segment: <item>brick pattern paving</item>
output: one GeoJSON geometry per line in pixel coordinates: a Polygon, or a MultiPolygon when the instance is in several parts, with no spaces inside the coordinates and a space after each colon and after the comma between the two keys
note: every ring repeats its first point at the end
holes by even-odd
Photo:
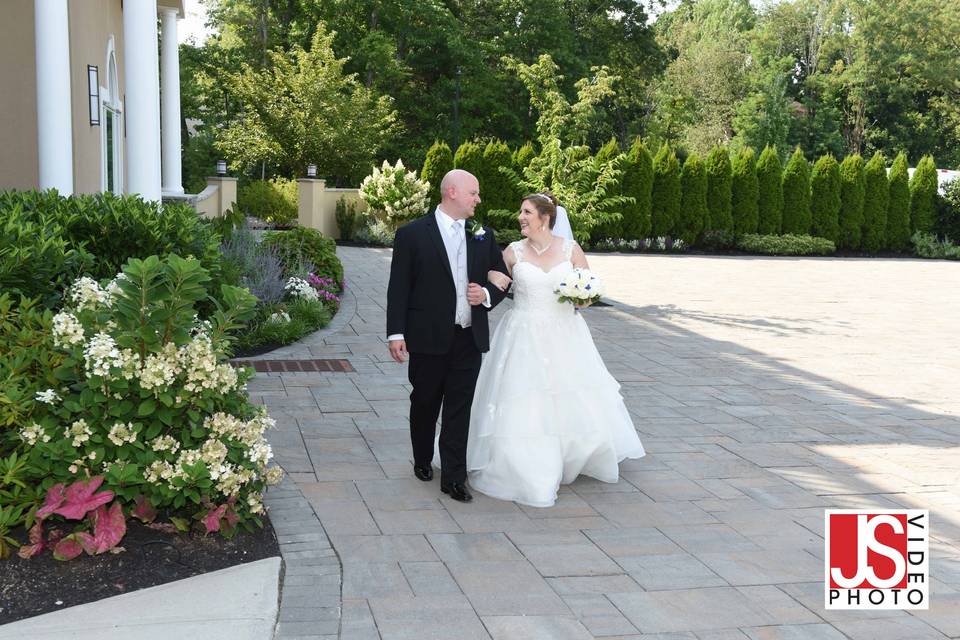
{"type": "Polygon", "coordinates": [[[339,248],[352,289],[332,327],[263,360],[333,358],[349,361],[354,372],[261,372],[250,383],[251,398],[268,406],[279,427],[269,437],[290,481],[267,494],[287,562],[278,638],[429,638],[794,639],[960,638],[960,395],[960,333],[954,329],[960,313],[960,264],[939,261],[706,258],[690,256],[590,256],[591,266],[605,277],[615,305],[585,312],[599,349],[621,389],[649,456],[621,464],[621,481],[613,486],[582,478],[562,489],[556,507],[539,510],[476,495],[474,504],[462,505],[440,495],[438,482],[422,483],[412,477],[407,419],[409,387],[405,367],[389,360],[382,331],[390,250],[339,248]],[[830,507],[927,508],[931,510],[931,610],[924,612],[823,610],[823,509],[830,507]]]}
{"type": "Polygon", "coordinates": [[[237,359],[230,362],[235,367],[252,367],[257,372],[266,373],[315,372],[332,372],[349,373],[355,371],[349,361],[344,359],[304,359],[274,360],[249,360],[237,359]]]}

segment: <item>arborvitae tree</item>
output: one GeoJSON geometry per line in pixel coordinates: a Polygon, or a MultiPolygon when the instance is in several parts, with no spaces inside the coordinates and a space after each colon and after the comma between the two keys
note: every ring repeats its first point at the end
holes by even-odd
{"type": "Polygon", "coordinates": [[[520,206],[519,199],[514,197],[514,190],[511,179],[501,171],[501,167],[512,168],[512,155],[508,146],[499,140],[493,140],[486,146],[483,156],[483,170],[479,179],[481,187],[481,202],[478,213],[483,220],[487,211],[501,209],[511,210],[520,206]]]}
{"type": "Polygon", "coordinates": [[[809,164],[798,145],[785,167],[782,180],[783,200],[782,233],[786,234],[805,235],[810,233],[811,226],[809,174],[809,164]]]}
{"type": "Polygon", "coordinates": [[[862,244],[863,211],[866,185],[864,171],[865,164],[863,158],[858,154],[853,154],[846,157],[840,166],[841,194],[840,225],[840,236],[838,246],[850,249],[859,249],[862,244]]]}
{"type": "Polygon", "coordinates": [[[918,231],[929,233],[933,231],[936,219],[938,180],[935,162],[931,156],[924,156],[919,162],[909,183],[910,199],[910,214],[911,234],[918,231]]]}
{"type": "Polygon", "coordinates": [[[775,146],[767,145],[760,155],[757,166],[758,188],[758,234],[780,234],[782,225],[783,196],[782,187],[782,166],[775,146]]]}
{"type": "MultiPolygon", "coordinates": [[[[598,167],[615,160],[616,162],[619,157],[622,162],[622,156],[619,146],[615,137],[611,137],[609,141],[600,148],[594,157],[594,161],[598,167]]],[[[624,237],[623,216],[621,220],[613,221],[599,225],[592,230],[591,235],[592,239],[609,238],[620,238],[624,237]]],[[[620,179],[616,185],[608,191],[608,195],[614,196],[622,194],[622,173],[620,179]]]]}
{"type": "MultiPolygon", "coordinates": [[[[475,141],[466,141],[460,145],[456,152],[454,159],[454,163],[456,168],[465,170],[478,177],[483,173],[483,147],[475,141]]],[[[483,187],[481,184],[481,198],[483,193],[483,187]]]]}
{"type": "Polygon", "coordinates": [[[865,166],[864,172],[865,180],[865,194],[863,212],[862,248],[868,252],[875,253],[885,246],[887,214],[889,196],[889,185],[886,173],[886,160],[882,153],[878,151],[865,166]]]}
{"type": "Polygon", "coordinates": [[[696,152],[691,152],[683,165],[681,175],[681,203],[678,220],[674,230],[674,235],[679,237],[689,245],[694,243],[703,229],[707,214],[707,177],[705,165],[696,152]]]}
{"type": "Polygon", "coordinates": [[[758,226],[758,196],[759,190],[755,151],[750,147],[746,147],[737,156],[733,162],[732,167],[731,210],[734,222],[734,232],[738,235],[757,232],[758,226]]]}
{"type": "Polygon", "coordinates": [[[532,159],[536,156],[536,152],[533,143],[528,141],[514,152],[512,160],[514,170],[520,173],[529,165],[532,159]]]}
{"type": "Polygon", "coordinates": [[[652,196],[651,227],[652,237],[668,236],[672,234],[679,213],[681,196],[680,189],[680,166],[675,152],[664,142],[654,160],[654,176],[652,196]]]}
{"type": "Polygon", "coordinates": [[[910,221],[910,201],[909,178],[906,155],[902,152],[894,160],[889,175],[889,195],[886,233],[887,247],[896,251],[903,251],[909,249],[911,236],[910,221]]]}
{"type": "Polygon", "coordinates": [[[715,146],[710,152],[706,160],[707,184],[707,192],[708,220],[706,229],[724,231],[733,231],[733,219],[731,214],[732,180],[731,163],[727,150],[720,146],[715,146]]]}
{"type": "Polygon", "coordinates": [[[645,238],[649,235],[651,226],[651,213],[653,178],[653,159],[647,148],[638,136],[626,156],[622,167],[623,171],[621,182],[623,186],[623,195],[634,198],[635,203],[626,205],[624,209],[624,239],[640,239],[645,238]]]}
{"type": "Polygon", "coordinates": [[[429,204],[433,206],[440,202],[440,184],[443,177],[446,173],[454,168],[452,151],[446,143],[441,141],[435,141],[427,152],[420,178],[430,181],[429,204]]]}
{"type": "Polygon", "coordinates": [[[828,239],[836,243],[839,237],[839,215],[841,204],[840,168],[834,156],[827,154],[818,159],[813,168],[811,175],[811,191],[810,204],[812,224],[810,230],[812,235],[828,239]]]}

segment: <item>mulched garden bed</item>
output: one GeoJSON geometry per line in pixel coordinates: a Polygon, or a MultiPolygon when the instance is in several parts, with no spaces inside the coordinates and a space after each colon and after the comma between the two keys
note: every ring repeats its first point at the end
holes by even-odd
{"type": "MultiPolygon", "coordinates": [[[[251,532],[242,531],[229,541],[216,533],[205,537],[197,535],[172,535],[151,529],[132,519],[127,522],[127,533],[120,544],[126,550],[118,554],[107,553],[96,556],[82,555],[73,561],[56,561],[49,550],[30,560],[24,560],[15,555],[0,562],[0,625],[77,605],[238,565],[281,555],[274,531],[268,520],[264,527],[251,532]]],[[[16,537],[24,541],[27,535],[21,530],[16,537]]]]}

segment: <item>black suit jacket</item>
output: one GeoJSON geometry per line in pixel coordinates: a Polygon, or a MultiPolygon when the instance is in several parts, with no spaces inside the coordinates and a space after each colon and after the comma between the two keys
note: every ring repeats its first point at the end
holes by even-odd
{"type": "MultiPolygon", "coordinates": [[[[440,355],[448,352],[453,344],[456,310],[456,290],[447,254],[435,216],[433,211],[399,228],[395,236],[387,298],[387,335],[403,334],[409,352],[440,355]]],[[[492,230],[484,226],[486,232],[482,239],[477,239],[468,232],[466,237],[468,281],[484,286],[490,294],[491,309],[501,302],[506,294],[487,282],[488,271],[495,270],[508,273],[492,230]]],[[[483,353],[489,349],[488,309],[482,305],[471,306],[472,331],[477,348],[483,353]]]]}

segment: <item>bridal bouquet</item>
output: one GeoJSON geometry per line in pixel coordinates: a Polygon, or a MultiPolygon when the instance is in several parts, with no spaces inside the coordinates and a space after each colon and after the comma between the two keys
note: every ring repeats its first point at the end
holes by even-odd
{"type": "Polygon", "coordinates": [[[592,304],[599,301],[604,293],[604,287],[601,280],[587,269],[581,268],[575,268],[559,280],[554,290],[560,302],[568,302],[578,305],[592,304]]]}

